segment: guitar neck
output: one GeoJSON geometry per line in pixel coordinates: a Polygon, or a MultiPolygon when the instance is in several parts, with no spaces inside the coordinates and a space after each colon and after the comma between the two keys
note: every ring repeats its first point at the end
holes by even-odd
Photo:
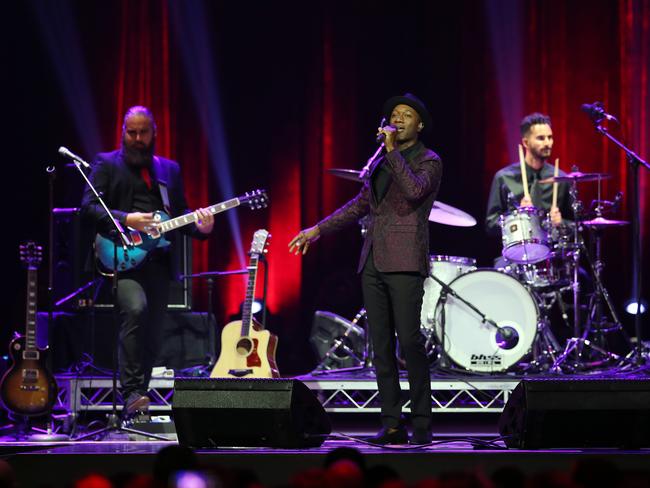
{"type": "MultiPolygon", "coordinates": [[[[197,222],[197,216],[195,212],[191,212],[181,216],[170,219],[159,224],[158,229],[161,233],[163,233],[188,225],[197,222]]],[[[207,207],[207,210],[214,215],[239,206],[241,203],[239,198],[235,198],[207,207]]]]}
{"type": "Polygon", "coordinates": [[[252,306],[254,298],[259,258],[258,254],[252,254],[248,268],[248,280],[246,294],[242,312],[242,336],[244,337],[248,336],[250,328],[252,324],[252,306]]]}
{"type": "Polygon", "coordinates": [[[27,273],[27,288],[25,334],[25,351],[37,351],[36,338],[36,324],[37,302],[37,268],[29,265],[27,273]]]}

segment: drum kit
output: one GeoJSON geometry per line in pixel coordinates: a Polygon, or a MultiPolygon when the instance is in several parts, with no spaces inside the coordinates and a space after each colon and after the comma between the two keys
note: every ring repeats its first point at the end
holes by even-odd
{"type": "MultiPolygon", "coordinates": [[[[625,359],[609,350],[605,335],[610,332],[620,332],[626,342],[630,344],[602,280],[601,239],[603,230],[629,224],[625,221],[606,219],[603,214],[612,203],[600,200],[600,182],[610,176],[603,173],[581,173],[574,168],[573,172],[563,175],[556,175],[539,183],[569,182],[573,221],[554,226],[544,212],[534,207],[520,207],[501,215],[502,255],[494,268],[477,268],[476,258],[442,255],[430,255],[430,272],[424,283],[424,293],[421,314],[421,330],[426,339],[427,354],[438,367],[477,373],[519,372],[524,373],[573,373],[611,366],[625,359]],[[598,198],[592,214],[583,211],[578,195],[578,183],[598,181],[598,198]],[[571,335],[563,347],[551,329],[551,310],[558,310],[571,335]],[[593,260],[583,238],[585,230],[593,231],[595,254],[593,260]],[[581,286],[589,287],[588,301],[581,300],[581,286]],[[581,320],[581,310],[587,310],[586,321],[581,320]],[[586,272],[580,267],[583,260],[588,268],[586,272]],[[572,295],[571,302],[563,299],[568,294],[572,295]]],[[[449,205],[435,201],[428,220],[446,225],[469,227],[476,225],[476,220],[470,215],[449,205]]],[[[361,181],[359,171],[346,169],[329,169],[330,174],[349,180],[361,181]]],[[[619,194],[614,205],[621,199],[619,194]]]]}

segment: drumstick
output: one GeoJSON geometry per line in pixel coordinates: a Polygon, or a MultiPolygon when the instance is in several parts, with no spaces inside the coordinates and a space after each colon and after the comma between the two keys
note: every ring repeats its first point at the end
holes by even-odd
{"type": "MultiPolygon", "coordinates": [[[[553,186],[552,201],[552,205],[551,209],[557,207],[557,199],[558,183],[554,181],[553,186]]],[[[559,175],[559,158],[556,158],[555,162],[554,177],[558,177],[559,175]]]]}
{"type": "Polygon", "coordinates": [[[524,197],[530,200],[530,195],[528,187],[527,175],[526,170],[526,165],[524,157],[524,153],[523,148],[520,143],[518,146],[519,153],[520,165],[522,177],[522,182],[524,193],[524,197]]]}

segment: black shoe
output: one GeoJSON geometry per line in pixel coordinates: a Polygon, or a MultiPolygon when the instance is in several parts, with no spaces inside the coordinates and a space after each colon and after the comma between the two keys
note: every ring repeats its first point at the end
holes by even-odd
{"type": "Polygon", "coordinates": [[[419,428],[415,428],[409,441],[409,444],[414,445],[429,445],[432,441],[432,434],[429,429],[419,428]]]}
{"type": "Polygon", "coordinates": [[[367,441],[377,445],[400,444],[408,444],[408,432],[404,426],[400,426],[396,428],[382,428],[378,434],[367,439],[367,441]]]}
{"type": "Polygon", "coordinates": [[[123,411],[123,416],[127,417],[131,417],[140,412],[144,413],[148,411],[150,403],[150,399],[146,395],[142,395],[138,393],[132,393],[127,399],[123,411]]]}

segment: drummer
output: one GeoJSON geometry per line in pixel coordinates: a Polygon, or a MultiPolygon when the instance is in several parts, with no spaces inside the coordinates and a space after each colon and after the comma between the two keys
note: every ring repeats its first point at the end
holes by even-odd
{"type": "MultiPolygon", "coordinates": [[[[557,206],[552,206],[553,196],[553,184],[539,182],[554,176],[554,166],[547,162],[551,154],[553,143],[553,135],[550,117],[539,113],[532,113],[523,118],[520,125],[522,143],[525,153],[524,158],[529,189],[530,199],[525,196],[522,181],[522,172],[520,162],[510,164],[499,170],[493,178],[488,201],[485,225],[487,233],[491,235],[500,235],[500,216],[508,213],[519,207],[528,207],[533,206],[544,211],[549,217],[553,228],[561,225],[566,217],[571,215],[571,209],[568,183],[559,183],[557,187],[557,206]]],[[[558,175],[566,175],[563,171],[559,170],[558,175]]]]}

